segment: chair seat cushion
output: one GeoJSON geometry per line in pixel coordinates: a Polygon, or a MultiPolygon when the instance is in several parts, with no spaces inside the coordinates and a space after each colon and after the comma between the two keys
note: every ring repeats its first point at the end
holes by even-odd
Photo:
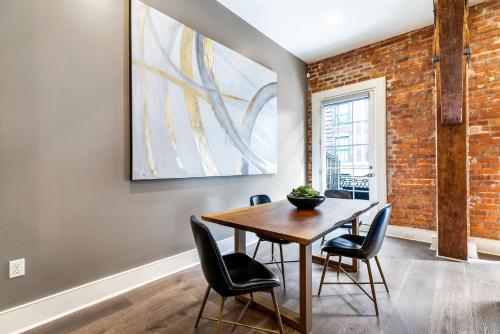
{"type": "Polygon", "coordinates": [[[290,241],[282,239],[270,237],[262,234],[256,233],[255,233],[259,239],[261,239],[265,241],[271,242],[279,244],[287,244],[291,243],[290,241]]]}
{"type": "Polygon", "coordinates": [[[229,290],[225,292],[225,296],[231,296],[253,292],[274,288],[280,286],[280,281],[277,275],[262,264],[243,253],[234,253],[232,254],[224,255],[223,259],[229,273],[232,282],[232,286],[229,290]]]}
{"type": "Polygon", "coordinates": [[[332,254],[344,256],[354,258],[364,259],[365,255],[362,249],[362,245],[365,239],[364,236],[349,234],[345,234],[330,240],[326,242],[322,248],[322,251],[332,254]]]}

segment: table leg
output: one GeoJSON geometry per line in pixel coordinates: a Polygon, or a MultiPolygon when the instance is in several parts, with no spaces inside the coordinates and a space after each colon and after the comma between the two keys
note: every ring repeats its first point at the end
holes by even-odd
{"type": "Polygon", "coordinates": [[[234,251],[237,252],[246,253],[246,232],[243,230],[234,229],[234,251]]]}
{"type": "Polygon", "coordinates": [[[311,330],[312,326],[312,245],[311,244],[307,245],[300,245],[300,316],[300,332],[308,334],[311,330]]]}
{"type": "MultiPolygon", "coordinates": [[[[282,321],[299,332],[305,334],[310,334],[312,326],[312,245],[300,245],[300,262],[299,266],[300,272],[299,313],[282,305],[279,305],[282,321]]],[[[258,294],[254,294],[253,304],[256,309],[264,312],[272,316],[276,315],[272,301],[258,294]]],[[[240,250],[244,247],[241,243],[244,235],[235,230],[235,250],[240,250]]],[[[247,303],[249,299],[248,294],[235,297],[240,301],[247,303]]]]}

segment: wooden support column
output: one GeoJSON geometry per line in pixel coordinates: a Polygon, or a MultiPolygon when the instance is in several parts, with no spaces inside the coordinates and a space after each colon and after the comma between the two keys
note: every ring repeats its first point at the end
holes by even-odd
{"type": "Polygon", "coordinates": [[[467,152],[467,74],[468,60],[463,51],[468,48],[467,15],[467,5],[466,0],[435,0],[434,64],[435,68],[435,103],[437,114],[437,184],[438,198],[437,202],[438,250],[438,255],[452,259],[467,260],[468,256],[467,247],[469,233],[468,214],[468,185],[467,152]]]}

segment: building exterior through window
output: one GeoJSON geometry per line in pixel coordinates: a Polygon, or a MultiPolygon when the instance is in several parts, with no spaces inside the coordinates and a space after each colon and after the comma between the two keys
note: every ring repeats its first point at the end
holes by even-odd
{"type": "Polygon", "coordinates": [[[369,199],[369,187],[371,168],[369,160],[369,94],[368,92],[322,102],[324,118],[325,140],[325,150],[326,182],[325,189],[343,189],[352,192],[353,198],[360,199],[369,199]]]}

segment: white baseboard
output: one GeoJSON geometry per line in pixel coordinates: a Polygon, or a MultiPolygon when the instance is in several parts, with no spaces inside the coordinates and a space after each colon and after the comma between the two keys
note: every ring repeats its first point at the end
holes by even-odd
{"type": "MultiPolygon", "coordinates": [[[[412,240],[429,243],[431,244],[431,249],[437,249],[437,232],[435,231],[392,225],[389,225],[387,229],[386,235],[399,238],[412,240]]],[[[500,256],[500,241],[498,240],[474,237],[470,237],[468,242],[475,244],[476,252],[499,256],[500,256]]],[[[474,245],[469,245],[469,251],[472,252],[474,245]]]]}
{"type": "Polygon", "coordinates": [[[500,256],[500,240],[487,239],[485,238],[471,237],[471,238],[476,244],[477,248],[477,252],[482,253],[493,255],[500,256]]]}
{"type": "MultiPolygon", "coordinates": [[[[131,290],[198,264],[199,260],[196,248],[185,252],[138,267],[79,286],[9,309],[0,312],[0,333],[18,334],[57,319],[131,290]]],[[[228,253],[233,250],[234,238],[232,237],[217,242],[221,253],[228,253]]],[[[256,242],[256,238],[250,234],[246,237],[248,244],[256,242]]]]}
{"type": "Polygon", "coordinates": [[[388,225],[386,235],[399,238],[417,241],[431,243],[432,237],[436,235],[436,232],[434,231],[427,230],[415,228],[405,227],[393,225],[388,225]]]}

